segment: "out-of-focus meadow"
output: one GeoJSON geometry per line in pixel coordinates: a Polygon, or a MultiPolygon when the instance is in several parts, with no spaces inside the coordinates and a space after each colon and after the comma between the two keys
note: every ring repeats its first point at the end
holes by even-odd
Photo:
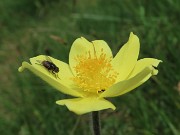
{"type": "Polygon", "coordinates": [[[157,76],[153,77],[147,82],[133,91],[120,97],[109,99],[114,103],[117,108],[115,111],[107,110],[101,111],[102,125],[102,135],[180,135],[180,58],[180,26],[180,21],[179,17],[180,13],[180,0],[159,0],[155,1],[145,0],[113,0],[109,1],[101,0],[66,0],[1,0],[0,3],[0,135],[90,135],[89,118],[89,114],[78,116],[71,112],[65,107],[55,104],[56,99],[57,100],[69,97],[62,94],[28,71],[20,73],[17,70],[23,60],[27,61],[31,57],[41,54],[49,55],[68,63],[68,55],[72,42],[78,37],[83,36],[90,40],[103,39],[111,46],[114,55],[124,43],[128,40],[129,34],[132,31],[139,36],[141,44],[140,58],[149,57],[159,58],[163,61],[158,68],[160,73],[157,76]]]}

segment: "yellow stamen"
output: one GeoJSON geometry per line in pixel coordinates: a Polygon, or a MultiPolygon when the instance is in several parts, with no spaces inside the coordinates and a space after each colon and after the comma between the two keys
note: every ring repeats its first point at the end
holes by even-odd
{"type": "Polygon", "coordinates": [[[73,80],[77,86],[81,88],[85,91],[91,92],[94,93],[99,93],[103,92],[114,83],[117,77],[118,73],[114,71],[110,62],[112,58],[107,58],[106,54],[103,51],[103,49],[101,49],[101,54],[98,56],[96,56],[96,51],[92,56],[90,50],[87,54],[83,55],[79,55],[75,58],[77,62],[77,65],[74,67],[76,72],[76,76],[73,79],[73,80]]]}

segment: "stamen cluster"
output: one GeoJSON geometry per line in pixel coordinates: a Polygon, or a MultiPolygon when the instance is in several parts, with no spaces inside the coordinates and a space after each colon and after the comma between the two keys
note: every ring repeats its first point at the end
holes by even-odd
{"type": "Polygon", "coordinates": [[[118,73],[113,70],[111,63],[110,63],[112,58],[108,58],[105,53],[101,49],[101,54],[98,56],[96,56],[96,54],[91,55],[91,53],[90,51],[88,52],[84,55],[79,55],[75,58],[77,62],[77,65],[74,67],[76,72],[76,76],[73,79],[73,80],[77,86],[81,88],[85,91],[96,93],[99,93],[104,91],[113,84],[115,83],[118,73]]]}

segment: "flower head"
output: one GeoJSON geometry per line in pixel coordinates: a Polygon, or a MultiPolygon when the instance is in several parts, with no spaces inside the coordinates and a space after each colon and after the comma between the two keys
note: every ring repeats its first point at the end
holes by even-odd
{"type": "Polygon", "coordinates": [[[93,111],[97,111],[110,108],[114,110],[115,106],[110,102],[104,98],[110,97],[114,97],[119,96],[128,92],[134,89],[149,79],[153,75],[157,75],[158,70],[153,67],[157,67],[161,60],[156,59],[152,58],[145,58],[138,60],[139,51],[140,45],[138,37],[131,32],[128,42],[119,50],[115,57],[113,57],[111,50],[105,41],[101,40],[97,40],[90,42],[82,37],[75,40],[71,48],[69,55],[69,64],[63,62],[53,58],[49,56],[41,55],[31,58],[30,59],[31,65],[27,62],[23,62],[21,67],[19,69],[20,72],[26,68],[63,93],[73,96],[78,97],[71,99],[67,99],[56,101],[57,104],[62,105],[66,105],[69,110],[74,112],[77,114],[82,114],[87,113],[93,111]],[[54,72],[52,67],[47,69],[48,65],[43,65],[43,62],[50,62],[59,68],[59,72],[54,72]],[[48,58],[50,61],[47,60],[47,56],[48,58]]]}

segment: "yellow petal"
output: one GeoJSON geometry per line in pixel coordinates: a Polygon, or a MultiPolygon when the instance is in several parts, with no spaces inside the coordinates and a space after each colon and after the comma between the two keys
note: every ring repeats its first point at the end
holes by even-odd
{"type": "Polygon", "coordinates": [[[90,42],[84,38],[82,37],[77,39],[76,39],[73,44],[70,51],[69,56],[69,64],[74,75],[76,75],[76,72],[74,70],[75,65],[76,67],[77,61],[74,59],[78,56],[84,55],[88,56],[89,54],[89,52],[92,57],[96,56],[98,57],[103,53],[105,53],[107,58],[112,58],[112,54],[111,50],[106,42],[102,40],[97,40],[90,42]]]}
{"type": "Polygon", "coordinates": [[[139,38],[131,32],[130,35],[128,42],[123,46],[113,59],[112,61],[112,65],[113,67],[119,74],[117,78],[117,79],[116,83],[117,82],[121,81],[127,78],[127,77],[134,67],[137,61],[137,60],[139,53],[140,44],[139,42],[139,38]]]}
{"type": "MultiPolygon", "coordinates": [[[[146,67],[151,66],[157,67],[158,66],[161,61],[162,63],[162,61],[157,59],[151,58],[145,58],[138,60],[133,70],[128,77],[128,79],[133,77],[140,72],[146,67]]],[[[154,70],[154,75],[157,74],[158,71],[156,70],[154,70]]]]}
{"type": "Polygon", "coordinates": [[[91,42],[93,43],[96,56],[98,57],[103,53],[105,53],[107,58],[112,58],[113,56],[112,57],[112,52],[108,45],[105,41],[101,40],[96,40],[91,42]]]}
{"type": "Polygon", "coordinates": [[[63,84],[69,87],[73,87],[74,83],[73,84],[72,78],[74,77],[72,73],[68,64],[54,58],[49,56],[44,55],[41,55],[31,58],[30,59],[31,64],[35,67],[40,71],[44,73],[47,73],[48,76],[53,78],[54,79],[58,79],[58,81],[59,81],[63,84]],[[42,61],[46,61],[45,60],[52,62],[59,68],[59,72],[54,74],[47,70],[41,63],[42,61]]]}
{"type": "Polygon", "coordinates": [[[69,64],[72,71],[75,76],[76,74],[76,73],[74,69],[75,65],[76,67],[77,62],[75,58],[78,56],[84,55],[88,55],[89,52],[94,54],[93,44],[84,38],[82,37],[77,39],[73,42],[73,43],[71,47],[71,49],[69,55],[69,64]]]}
{"type": "Polygon", "coordinates": [[[64,105],[67,106],[68,109],[73,112],[79,115],[90,112],[94,111],[98,111],[110,108],[114,110],[115,110],[115,106],[110,102],[102,98],[98,99],[97,97],[91,97],[87,98],[82,98],[68,99],[56,101],[56,103],[60,105],[64,105]]]}
{"type": "MultiPolygon", "coordinates": [[[[19,72],[21,72],[26,68],[28,69],[36,75],[43,79],[45,81],[52,86],[63,93],[77,97],[82,97],[81,93],[77,92],[78,91],[73,90],[67,86],[65,86],[60,80],[62,79],[58,79],[51,75],[52,74],[48,72],[39,65],[40,66],[36,65],[36,66],[30,64],[26,62],[23,62],[21,67],[18,68],[19,72]]],[[[63,76],[58,76],[61,77],[63,76]]]]}
{"type": "Polygon", "coordinates": [[[113,97],[121,95],[126,93],[134,89],[139,86],[146,81],[154,74],[153,71],[155,70],[152,66],[148,66],[150,67],[147,67],[133,77],[127,80],[119,82],[113,85],[99,96],[102,97],[113,97]]]}

